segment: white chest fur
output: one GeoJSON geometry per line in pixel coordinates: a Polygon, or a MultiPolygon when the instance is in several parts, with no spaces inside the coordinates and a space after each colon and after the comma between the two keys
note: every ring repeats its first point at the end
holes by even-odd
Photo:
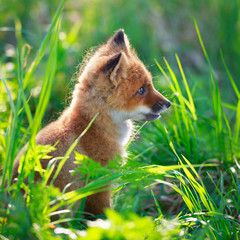
{"type": "Polygon", "coordinates": [[[133,124],[131,120],[127,118],[127,114],[124,112],[119,112],[115,110],[112,110],[111,113],[111,115],[118,128],[119,135],[118,139],[119,143],[123,146],[125,146],[128,142],[129,141],[132,134],[133,128],[133,124]]]}

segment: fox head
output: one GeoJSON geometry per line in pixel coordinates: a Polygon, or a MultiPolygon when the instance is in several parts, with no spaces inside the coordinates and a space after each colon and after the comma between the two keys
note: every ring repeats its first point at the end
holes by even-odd
{"type": "Polygon", "coordinates": [[[89,104],[97,106],[98,110],[104,109],[110,112],[113,118],[119,121],[124,121],[129,119],[153,121],[159,118],[161,112],[165,111],[171,104],[169,100],[167,99],[154,88],[151,74],[137,56],[135,52],[130,45],[127,37],[122,29],[121,29],[116,32],[114,36],[107,41],[107,43],[101,46],[90,59],[86,65],[79,79],[79,84],[78,88],[84,91],[84,95],[89,104]]]}

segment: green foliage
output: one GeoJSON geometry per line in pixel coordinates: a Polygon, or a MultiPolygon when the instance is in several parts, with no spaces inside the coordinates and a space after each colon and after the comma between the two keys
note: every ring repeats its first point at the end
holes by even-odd
{"type": "MultiPolygon", "coordinates": [[[[238,67],[234,65],[230,71],[228,67],[229,56],[240,57],[236,48],[239,44],[237,24],[238,20],[237,1],[232,1],[228,6],[221,0],[218,6],[217,1],[189,2],[179,4],[179,1],[139,1],[136,5],[135,1],[84,1],[80,4],[82,20],[76,20],[73,15],[72,2],[66,1],[67,10],[61,22],[61,15],[65,1],[61,2],[43,39],[42,35],[42,25],[30,20],[41,3],[55,12],[57,1],[44,1],[36,3],[23,0],[14,4],[22,6],[0,16],[0,20],[15,15],[15,36],[17,49],[12,57],[1,56],[0,107],[0,162],[1,180],[0,203],[0,239],[164,239],[239,239],[240,231],[239,215],[240,209],[239,159],[240,103],[240,93],[238,82],[234,81],[238,67]],[[161,29],[157,22],[163,15],[168,21],[170,26],[174,26],[176,7],[181,10],[182,4],[195,15],[206,10],[202,5],[209,3],[208,13],[216,12],[225,15],[226,19],[217,14],[216,17],[225,27],[214,30],[233,44],[227,46],[223,43],[224,54],[220,54],[223,68],[236,99],[226,95],[218,78],[219,69],[215,70],[210,59],[214,58],[214,65],[219,64],[211,48],[208,56],[196,20],[195,25],[202,49],[208,65],[209,77],[206,79],[206,69],[202,63],[198,76],[192,71],[183,70],[187,64],[178,47],[174,48],[182,55],[176,55],[176,66],[164,57],[164,65],[156,61],[161,82],[170,85],[172,107],[162,119],[149,124],[144,123],[136,132],[137,136],[141,130],[142,139],[133,141],[125,147],[130,155],[124,165],[120,157],[110,161],[109,165],[104,167],[85,156],[75,152],[76,167],[72,175],[81,173],[80,179],[87,183],[83,188],[67,192],[70,182],[62,192],[53,186],[54,182],[75,146],[91,125],[97,115],[69,149],[65,156],[53,159],[44,170],[39,161],[58,146],[40,146],[35,144],[35,137],[45,119],[45,113],[54,109],[61,109],[60,97],[65,91],[66,80],[72,67],[74,54],[100,42],[116,29],[123,27],[142,56],[146,60],[159,56],[162,49],[156,29],[161,29]],[[99,219],[94,222],[88,222],[82,216],[85,197],[108,188],[113,184],[114,206],[117,211],[106,209],[106,220],[99,219]],[[20,159],[18,178],[11,182],[14,160],[18,151],[28,142],[20,159]],[[72,206],[80,200],[81,204],[77,215],[72,206]],[[37,183],[33,182],[35,174],[40,174],[42,180],[37,183]],[[30,31],[34,32],[37,41],[33,41],[30,31]],[[135,12],[138,13],[139,21],[135,20],[135,12]],[[29,32],[25,27],[29,21],[29,32]],[[31,50],[29,43],[37,49],[31,50]],[[232,23],[230,31],[229,25],[224,21],[232,23]],[[229,9],[233,11],[228,15],[229,9]]],[[[209,37],[206,42],[208,47],[213,42],[218,46],[222,40],[209,37]]],[[[11,7],[13,3],[5,2],[3,9],[11,7]]],[[[184,37],[175,26],[179,38],[184,37]]]]}
{"type": "Polygon", "coordinates": [[[154,240],[163,239],[167,240],[174,239],[180,239],[181,233],[180,224],[176,221],[172,221],[160,220],[157,225],[150,217],[140,217],[134,213],[130,213],[126,215],[122,215],[109,209],[105,212],[108,220],[103,220],[99,219],[94,222],[89,222],[89,227],[87,232],[81,234],[85,236],[81,239],[94,239],[98,240],[105,239],[114,239],[118,240],[127,239],[131,240],[150,239],[154,240]]]}

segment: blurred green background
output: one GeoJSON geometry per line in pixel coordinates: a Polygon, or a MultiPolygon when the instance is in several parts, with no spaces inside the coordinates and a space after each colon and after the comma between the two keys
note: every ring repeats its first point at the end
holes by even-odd
{"type": "MultiPolygon", "coordinates": [[[[106,41],[118,28],[124,28],[133,46],[137,51],[139,56],[153,74],[155,82],[159,84],[158,89],[164,92],[169,97],[168,83],[160,77],[160,73],[154,61],[156,58],[161,64],[164,55],[173,68],[177,68],[174,54],[177,53],[188,76],[189,86],[197,85],[202,90],[195,93],[195,100],[201,97],[201,91],[208,92],[210,87],[209,81],[208,66],[204,59],[194,25],[193,19],[195,18],[198,24],[217,77],[218,82],[226,101],[231,102],[235,100],[234,94],[221,62],[219,50],[223,49],[223,54],[233,76],[237,79],[240,73],[239,63],[240,55],[240,35],[239,0],[226,1],[222,0],[205,0],[197,1],[187,0],[183,1],[177,0],[140,0],[136,1],[132,0],[103,1],[95,0],[82,1],[67,0],[62,17],[62,25],[60,33],[60,43],[58,47],[58,61],[56,78],[48,110],[51,114],[44,119],[45,123],[50,120],[55,118],[64,107],[69,98],[65,97],[73,86],[77,68],[87,50],[106,41]]],[[[14,28],[21,25],[22,31],[22,40],[18,43],[22,47],[26,42],[31,49],[28,59],[29,64],[36,52],[48,28],[53,15],[60,2],[56,0],[41,0],[37,1],[27,0],[2,0],[0,10],[0,73],[6,79],[13,90],[13,96],[17,87],[16,76],[16,50],[17,43],[14,28]]],[[[41,63],[27,89],[32,97],[32,108],[35,109],[34,98],[38,98],[44,70],[46,65],[41,63]]],[[[0,82],[0,112],[3,117],[8,107],[4,87],[0,82]]],[[[43,59],[46,63],[48,55],[43,59]]],[[[235,80],[240,87],[240,81],[235,80]]]]}

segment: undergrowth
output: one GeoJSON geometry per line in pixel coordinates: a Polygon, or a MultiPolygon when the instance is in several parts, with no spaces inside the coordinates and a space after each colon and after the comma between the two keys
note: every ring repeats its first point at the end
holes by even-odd
{"type": "Polygon", "coordinates": [[[0,239],[190,239],[239,239],[240,225],[239,219],[240,205],[239,167],[240,151],[239,137],[240,123],[240,92],[233,79],[221,51],[221,59],[238,101],[234,105],[222,101],[216,77],[196,23],[195,24],[199,40],[209,67],[209,79],[211,86],[211,100],[208,95],[199,103],[195,98],[198,94],[198,83],[190,88],[178,55],[176,59],[182,81],[164,58],[165,66],[156,63],[163,77],[167,79],[172,93],[172,110],[165,122],[165,115],[162,119],[142,127],[141,132],[142,139],[128,144],[129,158],[124,166],[119,158],[105,167],[76,152],[76,168],[73,174],[79,172],[84,173],[87,185],[75,191],[66,191],[70,184],[61,192],[53,186],[54,180],[79,140],[91,125],[78,137],[64,157],[54,158],[44,170],[39,162],[42,157],[46,158],[55,146],[37,146],[34,138],[41,127],[41,123],[47,108],[56,72],[59,32],[61,25],[61,13],[65,0],[60,5],[45,36],[35,58],[30,65],[26,63],[28,55],[28,45],[23,43],[21,31],[15,31],[18,42],[17,51],[17,73],[18,89],[12,89],[10,81],[1,76],[0,88],[8,98],[9,107],[8,114],[2,117],[0,130],[1,154],[0,231],[0,239]],[[95,221],[88,221],[82,217],[83,206],[77,214],[72,206],[81,198],[83,203],[86,197],[101,190],[109,188],[110,183],[113,187],[114,203],[115,211],[107,209],[106,218],[102,217],[95,221]],[[32,113],[30,103],[31,97],[26,90],[32,77],[45,54],[48,54],[48,61],[35,113],[32,113]],[[27,142],[25,154],[20,158],[19,175],[15,182],[11,182],[14,160],[18,152],[27,142]],[[212,118],[207,118],[198,113],[198,104],[206,104],[212,112],[212,118]],[[43,177],[38,183],[33,182],[36,171],[43,177]],[[51,182],[47,184],[55,166],[57,169],[51,182]],[[165,207],[166,201],[170,202],[172,213],[165,207]],[[13,92],[18,96],[13,100],[13,92]],[[58,218],[54,219],[55,214],[58,218]]]}

